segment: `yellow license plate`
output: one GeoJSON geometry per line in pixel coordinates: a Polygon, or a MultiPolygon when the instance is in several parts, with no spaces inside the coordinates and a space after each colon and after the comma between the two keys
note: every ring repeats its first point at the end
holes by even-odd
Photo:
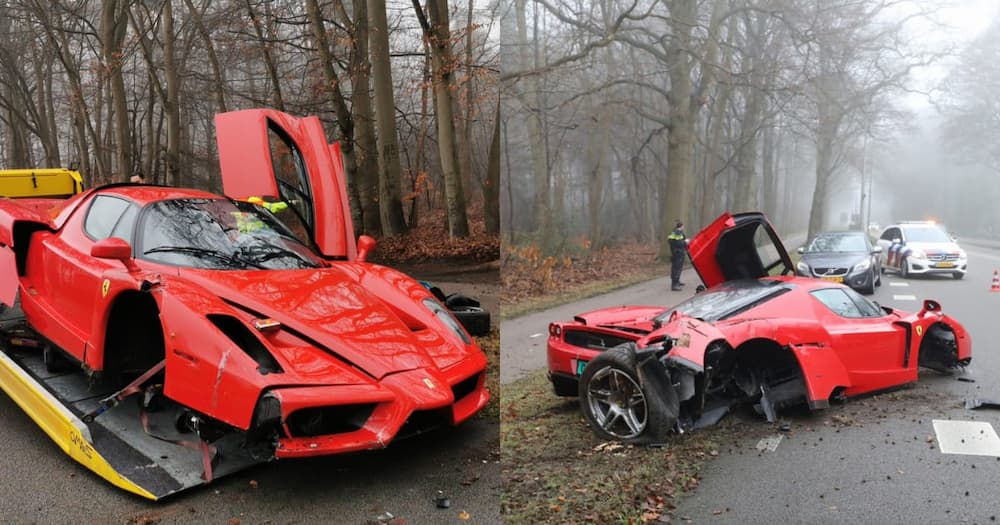
{"type": "Polygon", "coordinates": [[[955,265],[955,263],[949,262],[939,262],[934,265],[937,268],[953,268],[955,265]]]}
{"type": "Polygon", "coordinates": [[[844,281],[843,277],[839,276],[825,276],[821,278],[824,280],[840,283],[844,281]]]}

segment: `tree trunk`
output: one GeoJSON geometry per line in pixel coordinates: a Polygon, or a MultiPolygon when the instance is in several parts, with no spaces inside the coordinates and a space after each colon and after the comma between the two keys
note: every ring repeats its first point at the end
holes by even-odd
{"type": "MultiPolygon", "coordinates": [[[[375,116],[378,130],[379,180],[379,200],[381,221],[384,234],[392,236],[404,233],[406,229],[400,192],[401,173],[395,116],[395,104],[391,69],[390,64],[388,30],[385,0],[369,0],[368,10],[371,44],[371,60],[376,106],[375,116]]],[[[357,4],[357,17],[362,17],[361,8],[363,1],[357,4]]],[[[358,33],[358,40],[364,38],[358,33]]]]}
{"type": "Polygon", "coordinates": [[[114,114],[114,133],[116,150],[114,171],[112,177],[115,182],[123,182],[128,180],[132,171],[131,135],[128,123],[128,109],[122,67],[123,52],[122,47],[127,27],[125,11],[130,7],[125,0],[104,0],[101,21],[103,62],[109,78],[111,95],[111,110],[114,114]]]}
{"type": "Polygon", "coordinates": [[[451,48],[447,0],[428,0],[429,21],[424,15],[418,0],[412,1],[424,31],[425,37],[429,39],[431,44],[432,69],[434,76],[435,106],[438,126],[438,143],[442,173],[444,179],[449,235],[454,238],[463,238],[468,236],[469,230],[461,178],[459,172],[452,96],[454,64],[451,48]]]}
{"type": "MultiPolygon", "coordinates": [[[[258,14],[249,0],[245,0],[246,7],[261,49],[262,57],[269,77],[271,82],[271,87],[273,92],[275,108],[281,111],[285,111],[285,106],[281,90],[281,84],[276,65],[271,49],[271,45],[268,40],[265,34],[258,14]]],[[[166,0],[169,4],[171,0],[166,0]]]]}
{"type": "Polygon", "coordinates": [[[369,174],[359,172],[354,139],[354,120],[340,87],[341,83],[338,74],[334,68],[327,37],[317,0],[307,0],[306,5],[313,36],[316,41],[317,52],[324,72],[325,86],[334,107],[341,138],[341,149],[347,173],[352,219],[356,234],[364,233],[378,236],[381,232],[374,202],[371,198],[371,190],[362,190],[366,185],[369,174]]]}
{"type": "MultiPolygon", "coordinates": [[[[548,154],[543,127],[544,114],[540,104],[538,77],[533,75],[522,81],[524,88],[521,102],[526,106],[528,138],[532,163],[531,175],[534,182],[534,191],[533,213],[540,246],[544,253],[549,253],[554,236],[550,192],[550,175],[548,167],[548,154]]],[[[537,60],[532,60],[529,54],[529,43],[527,37],[526,0],[516,0],[517,36],[517,46],[519,50],[519,67],[523,69],[538,68],[537,60]]],[[[536,37],[533,44],[537,47],[538,42],[536,37]]]]}
{"type": "Polygon", "coordinates": [[[500,101],[498,97],[491,143],[488,155],[488,162],[486,182],[483,189],[485,229],[487,234],[499,234],[500,228],[500,211],[499,194],[501,165],[500,160],[500,101]]]}
{"type": "Polygon", "coordinates": [[[204,25],[201,12],[194,6],[192,0],[184,0],[189,13],[201,40],[206,47],[207,54],[215,81],[215,90],[216,103],[219,112],[227,112],[227,107],[224,94],[226,81],[221,68],[218,59],[212,39],[204,25]]]}
{"type": "Polygon", "coordinates": [[[175,58],[174,46],[175,42],[172,7],[172,1],[168,0],[164,3],[163,18],[163,42],[164,64],[167,88],[166,99],[164,108],[167,118],[166,183],[174,185],[180,185],[181,181],[179,164],[180,160],[180,134],[179,81],[175,58]]]}

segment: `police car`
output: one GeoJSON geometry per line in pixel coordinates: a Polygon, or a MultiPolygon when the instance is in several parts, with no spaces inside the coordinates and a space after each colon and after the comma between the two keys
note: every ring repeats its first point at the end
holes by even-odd
{"type": "Polygon", "coordinates": [[[904,221],[887,227],[882,233],[877,241],[877,245],[882,247],[882,271],[896,271],[904,278],[914,275],[941,274],[950,275],[956,279],[962,279],[967,271],[967,255],[941,225],[931,221],[904,221]]]}

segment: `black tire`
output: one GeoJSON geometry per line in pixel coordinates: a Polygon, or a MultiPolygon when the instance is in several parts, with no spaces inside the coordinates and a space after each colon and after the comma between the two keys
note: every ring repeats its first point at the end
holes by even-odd
{"type": "Polygon", "coordinates": [[[900,262],[899,273],[901,278],[908,279],[909,277],[908,263],[907,258],[903,257],[900,262]]]}
{"type": "Polygon", "coordinates": [[[490,330],[490,313],[479,307],[464,306],[451,309],[452,313],[455,317],[463,326],[470,335],[477,336],[484,336],[489,334],[490,330]]]}
{"type": "Polygon", "coordinates": [[[875,288],[876,284],[875,283],[876,275],[874,270],[872,270],[871,275],[871,282],[868,286],[863,287],[858,290],[861,294],[866,295],[871,295],[875,293],[875,288]]]}
{"type": "Polygon", "coordinates": [[[884,273],[884,268],[880,267],[879,271],[875,272],[874,271],[875,282],[875,286],[881,286],[882,284],[882,273],[884,273]]]}
{"type": "Polygon", "coordinates": [[[954,272],[952,275],[953,279],[958,280],[959,280],[963,279],[965,274],[961,272],[954,272]]]}
{"type": "MultiPolygon", "coordinates": [[[[662,387],[657,385],[657,381],[640,381],[634,345],[625,345],[605,351],[587,364],[579,380],[579,394],[581,409],[589,425],[596,434],[603,439],[639,444],[662,442],[676,421],[676,410],[669,407],[669,394],[659,391],[662,387]]],[[[672,388],[666,380],[666,388],[672,388]]]]}

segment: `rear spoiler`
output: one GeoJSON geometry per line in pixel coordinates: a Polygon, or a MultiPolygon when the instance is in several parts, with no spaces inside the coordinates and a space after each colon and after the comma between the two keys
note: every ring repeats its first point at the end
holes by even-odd
{"type": "Polygon", "coordinates": [[[53,169],[30,169],[0,170],[0,197],[17,198],[67,198],[83,191],[83,179],[78,171],[59,168],[53,169]]]}

